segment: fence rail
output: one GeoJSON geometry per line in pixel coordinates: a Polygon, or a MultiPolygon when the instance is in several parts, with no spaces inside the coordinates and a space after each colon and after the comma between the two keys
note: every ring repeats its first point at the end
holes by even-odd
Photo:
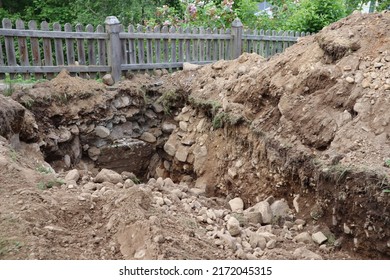
{"type": "Polygon", "coordinates": [[[100,25],[95,28],[91,25],[84,26],[80,24],[73,26],[68,23],[63,26],[55,22],[51,27],[47,22],[42,22],[39,27],[35,21],[30,21],[27,25],[21,20],[17,20],[14,27],[10,19],[3,19],[0,31],[0,78],[4,78],[5,74],[9,73],[12,79],[16,74],[22,74],[24,78],[51,78],[64,68],[83,77],[89,76],[93,77],[107,73],[111,73],[115,81],[119,80],[122,72],[132,70],[142,70],[163,68],[172,69],[181,68],[184,62],[199,64],[204,64],[223,59],[227,60],[236,58],[243,52],[254,52],[267,57],[283,51],[296,42],[298,37],[309,35],[305,33],[263,30],[244,30],[240,20],[236,18],[230,29],[215,29],[196,27],[179,28],[134,26],[123,27],[115,17],[108,17],[105,22],[105,26],[100,25]]]}

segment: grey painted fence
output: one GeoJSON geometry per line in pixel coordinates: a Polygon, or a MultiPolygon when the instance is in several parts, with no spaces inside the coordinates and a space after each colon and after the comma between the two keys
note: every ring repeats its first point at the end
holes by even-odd
{"type": "Polygon", "coordinates": [[[35,21],[30,21],[27,25],[19,19],[14,26],[9,19],[3,19],[0,31],[0,78],[4,77],[5,73],[10,73],[12,79],[16,74],[21,74],[27,79],[33,75],[36,79],[45,78],[50,79],[64,68],[83,77],[88,75],[92,77],[111,72],[115,81],[119,80],[122,72],[132,70],[140,70],[164,68],[169,69],[178,69],[182,67],[184,62],[199,64],[204,64],[223,59],[227,60],[236,58],[243,52],[254,52],[266,57],[280,52],[297,41],[297,38],[309,34],[293,32],[281,32],[258,30],[244,30],[240,20],[236,19],[232,24],[231,29],[190,28],[160,27],[129,26],[126,28],[122,26],[116,17],[107,17],[104,28],[101,24],[95,28],[90,25],[84,26],[79,24],[74,27],[68,23],[63,26],[55,22],[50,28],[48,22],[42,22],[39,29],[35,21]]]}

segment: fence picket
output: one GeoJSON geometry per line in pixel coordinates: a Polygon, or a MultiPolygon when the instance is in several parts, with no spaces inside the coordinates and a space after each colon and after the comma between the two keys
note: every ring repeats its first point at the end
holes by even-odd
{"type": "MultiPolygon", "coordinates": [[[[28,55],[27,42],[26,37],[18,37],[18,43],[19,55],[20,65],[23,66],[29,66],[29,59],[28,55]]],[[[16,29],[23,30],[25,29],[25,25],[23,21],[19,19],[16,22],[16,29]]],[[[24,79],[28,79],[30,78],[30,74],[26,73],[24,74],[23,75],[24,79]]]]}
{"type": "MultiPolygon", "coordinates": [[[[192,61],[191,60],[191,40],[189,39],[187,39],[185,40],[186,48],[185,61],[188,62],[192,61]]],[[[187,35],[191,33],[191,28],[187,27],[185,31],[185,32],[187,35]]]]}
{"type": "MultiPolygon", "coordinates": [[[[203,61],[205,60],[204,56],[205,58],[205,52],[204,54],[205,48],[205,41],[204,39],[200,39],[199,42],[199,60],[197,61],[203,61]]],[[[200,27],[199,30],[199,34],[205,34],[205,30],[204,27],[200,27]]]]}
{"type": "MultiPolygon", "coordinates": [[[[54,39],[55,52],[56,64],[57,65],[64,65],[63,45],[62,40],[63,39],[54,39]]],[[[53,30],[56,31],[61,31],[61,25],[58,23],[54,23],[53,26],[53,30]]]]}
{"type": "MultiPolygon", "coordinates": [[[[213,41],[212,39],[212,47],[213,51],[212,60],[218,60],[218,40],[216,37],[213,41]]],[[[214,28],[212,32],[214,34],[218,34],[218,29],[216,28],[214,28]]]]}
{"type": "MultiPolygon", "coordinates": [[[[170,62],[173,63],[177,62],[176,49],[176,39],[172,39],[170,40],[171,42],[171,57],[170,62]]],[[[173,26],[172,26],[169,31],[171,34],[175,34],[176,32],[176,28],[173,26]]]]}
{"type": "MultiPolygon", "coordinates": [[[[152,39],[147,39],[146,44],[147,42],[146,50],[147,48],[147,64],[152,63],[153,57],[153,52],[152,39]]],[[[147,26],[146,29],[146,33],[151,33],[152,29],[150,26],[147,26]]]]}
{"type": "MultiPolygon", "coordinates": [[[[136,53],[135,40],[133,39],[129,39],[128,42],[129,46],[128,47],[129,54],[130,64],[135,64],[137,60],[136,59],[136,53]]],[[[130,25],[128,28],[128,33],[132,34],[135,33],[135,29],[133,25],[130,25]]]]}
{"type": "MultiPolygon", "coordinates": [[[[77,39],[77,51],[78,65],[86,65],[85,48],[84,43],[84,39],[77,39]]],[[[76,27],[76,31],[79,32],[83,32],[83,28],[84,29],[82,24],[77,24],[76,27]]],[[[86,78],[86,74],[84,73],[79,73],[80,77],[86,78]]]]}
{"type": "MultiPolygon", "coordinates": [[[[67,64],[70,65],[75,65],[75,59],[74,44],[74,40],[72,39],[65,39],[66,46],[66,50],[67,64]]],[[[66,23],[64,27],[64,30],[67,32],[72,32],[72,26],[70,23],[66,23]]]]}
{"type": "MultiPolygon", "coordinates": [[[[95,40],[93,39],[88,39],[87,43],[88,45],[88,65],[96,65],[96,57],[95,44],[95,40]]],[[[94,27],[90,24],[89,23],[86,27],[86,32],[90,32],[93,33],[94,31],[94,27]]],[[[96,77],[96,73],[92,72],[90,72],[90,76],[91,78],[95,78],[96,77]]]]}
{"type": "MultiPolygon", "coordinates": [[[[233,41],[232,37],[230,40],[227,40],[225,41],[226,45],[225,59],[228,60],[232,59],[233,55],[233,51],[231,47],[232,43],[232,39],[233,41]]],[[[226,35],[227,34],[231,35],[231,29],[227,29],[226,31],[226,35]]]]}
{"type": "MultiPolygon", "coordinates": [[[[5,66],[4,60],[3,49],[2,44],[3,46],[3,42],[0,38],[0,67],[3,66],[5,66]]],[[[5,78],[5,74],[0,72],[0,79],[4,79],[5,78]]]]}
{"type": "MultiPolygon", "coordinates": [[[[179,54],[178,60],[179,62],[183,62],[184,60],[184,54],[183,49],[184,41],[183,39],[179,39],[178,52],[179,52],[178,56],[179,54]]],[[[181,27],[179,27],[178,32],[179,34],[183,34],[183,28],[181,27]]]]}
{"type": "MultiPolygon", "coordinates": [[[[53,66],[52,48],[51,43],[51,39],[49,38],[44,38],[43,41],[43,47],[44,61],[44,65],[47,66],[53,66]]],[[[41,30],[44,31],[49,31],[49,26],[47,22],[45,21],[41,23],[41,30]]],[[[48,72],[47,71],[46,76],[48,79],[52,79],[54,77],[53,73],[48,72]]]]}
{"type": "MultiPolygon", "coordinates": [[[[12,36],[5,36],[4,38],[5,42],[5,46],[7,61],[9,66],[15,66],[17,65],[16,60],[15,49],[14,40],[12,36]]],[[[12,24],[11,20],[7,19],[3,19],[2,23],[3,27],[3,28],[12,29],[12,24]]],[[[14,78],[15,76],[16,75],[10,74],[10,78],[14,78]]]]}
{"type": "MultiPolygon", "coordinates": [[[[156,59],[156,63],[160,63],[161,61],[161,40],[159,39],[155,39],[155,51],[156,55],[154,56],[156,56],[155,61],[156,59]]],[[[154,29],[154,33],[160,33],[160,27],[158,26],[157,25],[154,29]]]]}
{"type": "MultiPolygon", "coordinates": [[[[144,39],[138,39],[138,61],[140,64],[144,64],[145,62],[145,54],[144,43],[144,39]]],[[[137,33],[142,33],[143,31],[143,26],[139,25],[138,25],[137,29],[137,33]]]]}
{"type": "MultiPolygon", "coordinates": [[[[31,37],[30,40],[31,45],[32,63],[33,66],[41,66],[41,55],[40,50],[39,39],[36,37],[31,37]]],[[[37,30],[37,23],[34,21],[29,21],[28,26],[30,31],[31,30],[37,30]]],[[[44,76],[40,73],[36,73],[34,74],[36,79],[42,79],[43,77],[44,76]]]]}
{"type": "MultiPolygon", "coordinates": [[[[163,50],[164,58],[164,62],[168,62],[169,60],[169,50],[168,39],[164,39],[163,42],[163,50]]],[[[163,32],[161,33],[168,33],[168,28],[167,26],[163,26],[161,31],[163,32]]]]}
{"type": "MultiPolygon", "coordinates": [[[[98,39],[98,58],[97,65],[106,65],[106,43],[104,39],[98,39]]],[[[102,25],[98,25],[96,29],[96,32],[99,33],[104,33],[104,28],[102,25]]]]}
{"type": "MultiPolygon", "coordinates": [[[[206,42],[206,51],[205,55],[206,57],[206,61],[211,61],[211,58],[212,44],[211,40],[207,39],[206,42]]],[[[209,28],[206,29],[206,34],[211,34],[211,29],[209,28]]]]}
{"type": "MultiPolygon", "coordinates": [[[[219,39],[218,46],[219,44],[218,49],[218,59],[221,60],[225,58],[224,56],[225,52],[225,40],[221,39],[219,39]]],[[[225,31],[222,27],[219,31],[219,34],[224,35],[225,33],[225,31]]]]}

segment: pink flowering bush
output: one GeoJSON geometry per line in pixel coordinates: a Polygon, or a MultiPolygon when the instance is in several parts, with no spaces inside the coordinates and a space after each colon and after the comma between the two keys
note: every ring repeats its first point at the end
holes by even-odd
{"type": "Polygon", "coordinates": [[[181,0],[181,11],[175,9],[166,5],[162,7],[157,8],[156,14],[156,18],[148,21],[147,24],[152,25],[161,25],[182,26],[184,27],[189,26],[201,26],[214,28],[229,27],[232,21],[237,17],[237,13],[233,10],[234,0],[224,0],[219,3],[213,1],[187,0],[181,0]]]}

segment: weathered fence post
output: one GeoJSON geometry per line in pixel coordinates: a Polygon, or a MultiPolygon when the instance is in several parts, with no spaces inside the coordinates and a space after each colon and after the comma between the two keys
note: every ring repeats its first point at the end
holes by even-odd
{"type": "Polygon", "coordinates": [[[109,34],[108,45],[108,63],[111,67],[111,74],[113,79],[115,83],[119,81],[121,76],[121,45],[120,41],[119,34],[121,27],[119,20],[114,16],[110,16],[105,19],[106,32],[109,34]]]}
{"type": "Polygon", "coordinates": [[[239,18],[236,18],[232,23],[232,33],[231,33],[233,38],[232,55],[233,56],[232,59],[238,58],[242,53],[242,41],[243,29],[243,25],[239,18]]]}

